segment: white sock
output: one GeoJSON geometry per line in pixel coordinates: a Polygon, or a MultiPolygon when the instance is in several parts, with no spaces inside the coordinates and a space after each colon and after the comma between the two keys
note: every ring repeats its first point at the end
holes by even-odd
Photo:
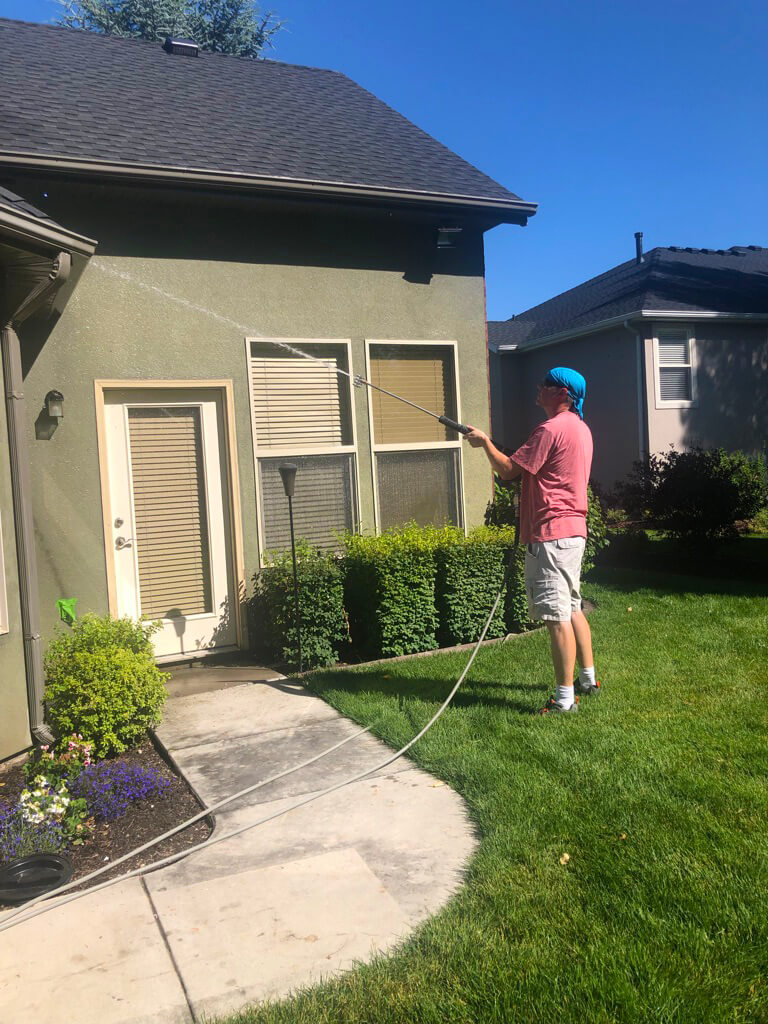
{"type": "Polygon", "coordinates": [[[596,683],[594,666],[587,668],[581,668],[579,678],[580,683],[585,684],[590,684],[594,686],[596,683]]]}
{"type": "Polygon", "coordinates": [[[566,709],[571,707],[574,702],[574,689],[573,685],[563,686],[557,685],[555,695],[556,703],[562,708],[566,709]]]}

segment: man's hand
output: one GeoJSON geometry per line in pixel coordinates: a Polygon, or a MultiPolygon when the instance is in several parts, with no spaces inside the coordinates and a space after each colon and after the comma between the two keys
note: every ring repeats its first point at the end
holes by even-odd
{"type": "Polygon", "coordinates": [[[484,447],[489,440],[486,434],[482,431],[469,425],[470,427],[470,432],[464,435],[465,438],[473,448],[484,447]]]}

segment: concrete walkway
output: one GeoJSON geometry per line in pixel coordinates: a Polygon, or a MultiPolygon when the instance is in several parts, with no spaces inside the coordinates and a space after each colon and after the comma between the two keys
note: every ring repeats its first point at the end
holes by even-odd
{"type": "MultiPolygon", "coordinates": [[[[59,1024],[65,1018],[83,1024],[185,1024],[287,993],[345,970],[402,941],[417,924],[441,907],[456,889],[475,842],[462,800],[448,787],[401,759],[385,770],[167,868],[119,884],[0,934],[0,1023],[59,1024]]],[[[206,804],[312,756],[359,729],[300,685],[244,665],[177,670],[159,737],[206,804]]],[[[384,759],[389,749],[365,734],[314,765],[223,809],[215,815],[217,834],[245,824],[384,759]]]]}

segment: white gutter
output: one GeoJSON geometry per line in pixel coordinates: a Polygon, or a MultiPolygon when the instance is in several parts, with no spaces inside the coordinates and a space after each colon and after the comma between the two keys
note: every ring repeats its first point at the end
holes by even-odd
{"type": "Polygon", "coordinates": [[[521,200],[488,198],[480,196],[360,185],[346,182],[280,177],[269,177],[241,172],[222,172],[197,168],[142,164],[118,163],[94,159],[77,159],[61,155],[42,155],[33,153],[0,151],[0,164],[26,168],[96,174],[102,177],[129,178],[139,180],[205,184],[253,189],[268,192],[321,195],[340,198],[384,199],[438,206],[453,205],[464,206],[471,210],[484,210],[497,213],[514,213],[523,218],[534,216],[539,205],[521,200]]]}
{"type": "Polygon", "coordinates": [[[579,328],[562,331],[530,342],[503,344],[496,346],[494,350],[500,353],[513,352],[525,352],[558,343],[562,341],[610,329],[615,326],[624,326],[626,322],[638,319],[661,320],[714,320],[768,322],[768,313],[726,313],[705,311],[649,310],[644,309],[614,317],[579,328]]]}

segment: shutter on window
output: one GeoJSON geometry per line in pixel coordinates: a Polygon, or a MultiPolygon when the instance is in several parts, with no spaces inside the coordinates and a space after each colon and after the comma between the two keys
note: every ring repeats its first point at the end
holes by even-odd
{"type": "MultiPolygon", "coordinates": [[[[318,547],[339,548],[336,534],[354,528],[353,517],[354,498],[353,485],[353,463],[351,455],[323,456],[291,457],[290,461],[298,466],[293,503],[296,540],[303,539],[318,547]]],[[[290,527],[288,503],[278,469],[285,459],[262,459],[260,464],[262,501],[264,513],[264,548],[270,552],[290,549],[290,527]]]]}
{"type": "Polygon", "coordinates": [[[139,569],[140,605],[142,614],[153,620],[212,612],[207,516],[203,468],[200,411],[195,407],[129,408],[129,433],[135,521],[135,540],[139,569]]]}
{"type": "Polygon", "coordinates": [[[340,364],[337,355],[324,352],[320,356],[329,366],[286,353],[274,354],[274,347],[266,354],[263,347],[253,344],[251,350],[251,375],[253,390],[253,414],[258,448],[301,448],[309,446],[331,446],[349,443],[348,417],[343,403],[340,376],[332,368],[340,364]]]}
{"type": "MultiPolygon", "coordinates": [[[[438,414],[455,418],[455,400],[453,394],[453,375],[452,350],[429,346],[371,346],[371,382],[438,414]]],[[[434,419],[380,392],[372,391],[374,441],[378,444],[395,444],[455,440],[456,435],[434,419]]]]}

